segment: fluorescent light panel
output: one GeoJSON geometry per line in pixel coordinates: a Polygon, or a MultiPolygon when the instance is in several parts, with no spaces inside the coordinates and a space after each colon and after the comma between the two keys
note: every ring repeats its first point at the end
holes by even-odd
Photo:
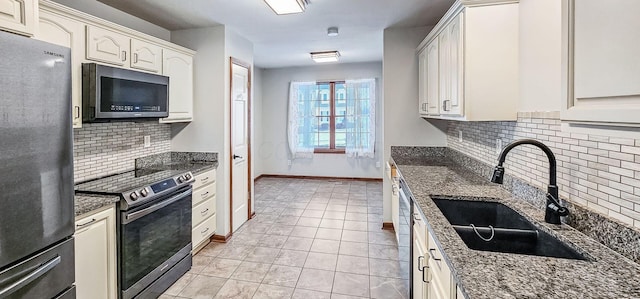
{"type": "Polygon", "coordinates": [[[327,51],[323,52],[314,52],[310,53],[311,57],[316,63],[337,62],[339,57],[340,57],[340,53],[337,51],[327,51]]]}
{"type": "Polygon", "coordinates": [[[304,0],[264,0],[268,5],[275,13],[279,15],[286,14],[300,13],[304,12],[305,8],[305,4],[304,0]]]}

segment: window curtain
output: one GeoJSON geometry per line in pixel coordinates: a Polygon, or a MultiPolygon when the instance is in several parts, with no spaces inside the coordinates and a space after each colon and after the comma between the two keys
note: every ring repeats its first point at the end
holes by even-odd
{"type": "Polygon", "coordinates": [[[288,112],[288,138],[289,148],[292,158],[312,158],[315,149],[312,130],[317,126],[317,119],[315,115],[315,111],[312,107],[312,102],[318,98],[319,90],[316,82],[291,82],[290,86],[288,112]]]}
{"type": "Polygon", "coordinates": [[[363,79],[359,80],[349,80],[345,81],[346,93],[347,119],[348,126],[346,126],[347,142],[345,151],[348,157],[359,157],[374,158],[374,148],[376,132],[375,112],[376,94],[376,84],[375,79],[363,79]]]}

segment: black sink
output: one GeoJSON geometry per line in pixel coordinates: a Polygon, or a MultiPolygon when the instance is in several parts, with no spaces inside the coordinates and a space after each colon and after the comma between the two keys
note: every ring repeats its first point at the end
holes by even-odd
{"type": "Polygon", "coordinates": [[[433,198],[434,202],[454,228],[465,244],[470,248],[476,250],[521,254],[571,259],[587,260],[586,257],[553,236],[539,229],[531,222],[517,212],[503,204],[495,202],[445,199],[441,198],[433,198]]]}

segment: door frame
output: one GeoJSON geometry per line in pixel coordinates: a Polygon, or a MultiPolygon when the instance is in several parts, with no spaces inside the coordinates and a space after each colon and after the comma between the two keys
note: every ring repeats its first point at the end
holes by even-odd
{"type": "Polygon", "coordinates": [[[251,203],[252,199],[252,182],[253,180],[251,176],[252,172],[251,170],[252,136],[252,124],[251,93],[252,89],[251,82],[252,77],[251,70],[251,64],[245,62],[230,56],[229,61],[229,109],[229,131],[228,131],[230,139],[229,146],[230,159],[229,160],[229,184],[230,188],[229,201],[230,215],[229,219],[230,229],[229,235],[233,235],[233,158],[231,158],[233,154],[233,145],[231,141],[231,137],[233,133],[233,115],[232,111],[233,103],[232,89],[233,83],[233,65],[241,66],[248,70],[248,78],[247,113],[247,132],[248,136],[247,153],[247,169],[248,173],[247,180],[248,183],[247,188],[248,195],[247,200],[247,208],[248,219],[252,219],[252,207],[251,203]]]}

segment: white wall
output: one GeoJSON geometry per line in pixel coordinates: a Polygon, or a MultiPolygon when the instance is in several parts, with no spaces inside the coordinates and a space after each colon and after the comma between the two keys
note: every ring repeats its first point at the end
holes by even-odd
{"type": "MultiPolygon", "coordinates": [[[[254,152],[252,157],[256,157],[260,152],[260,147],[263,143],[264,138],[263,121],[263,92],[262,87],[263,69],[259,68],[254,68],[252,81],[253,101],[252,99],[253,132],[253,144],[252,148],[254,152]]],[[[264,173],[263,160],[258,158],[253,158],[253,165],[254,169],[253,176],[254,179],[264,173]]]]}
{"type": "Polygon", "coordinates": [[[561,100],[561,7],[562,1],[552,0],[521,0],[519,5],[520,15],[520,41],[519,45],[520,57],[520,100],[519,111],[529,112],[534,111],[560,111],[561,100]]]}
{"type": "Polygon", "coordinates": [[[382,66],[380,62],[370,62],[366,63],[334,64],[305,67],[296,67],[272,69],[265,69],[262,73],[263,104],[262,109],[262,128],[263,136],[256,158],[261,160],[263,174],[314,176],[338,177],[381,178],[380,168],[376,168],[376,162],[381,162],[381,136],[382,132],[381,119],[381,95],[379,87],[376,105],[376,122],[377,126],[375,155],[375,159],[362,159],[348,158],[343,154],[314,154],[313,159],[294,159],[291,166],[287,165],[290,158],[287,139],[287,118],[289,86],[291,81],[319,81],[373,78],[378,78],[378,86],[380,85],[382,74],[382,66]]]}
{"type": "MultiPolygon", "coordinates": [[[[383,110],[384,136],[384,162],[388,161],[390,154],[390,147],[395,145],[402,146],[446,146],[446,123],[435,121],[429,122],[424,120],[419,116],[418,107],[418,65],[416,48],[433,27],[417,27],[415,28],[397,28],[384,30],[383,60],[384,96],[383,110]]],[[[390,183],[387,178],[383,175],[383,221],[391,223],[391,194],[390,183]]]]}
{"type": "Polygon", "coordinates": [[[170,40],[171,32],[166,29],[141,19],[122,11],[95,0],[52,0],[69,7],[118,24],[165,40],[170,40]]]}
{"type": "Polygon", "coordinates": [[[222,26],[181,30],[171,32],[172,42],[195,50],[197,53],[194,59],[194,120],[188,124],[173,124],[172,129],[172,151],[217,152],[219,163],[217,171],[217,211],[219,211],[217,218],[217,235],[225,235],[229,233],[230,229],[228,216],[230,212],[229,199],[230,190],[229,181],[230,150],[229,117],[230,107],[229,103],[230,89],[230,56],[251,64],[253,63],[253,46],[251,42],[222,26]]]}

